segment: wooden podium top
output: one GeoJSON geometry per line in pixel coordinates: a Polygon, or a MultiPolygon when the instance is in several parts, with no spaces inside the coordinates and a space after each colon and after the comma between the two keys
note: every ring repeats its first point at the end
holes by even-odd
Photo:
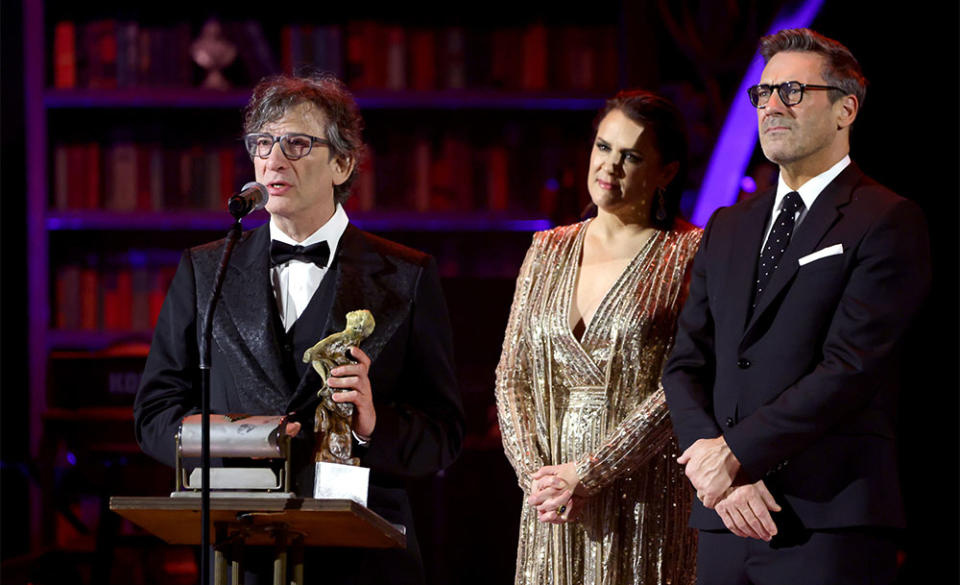
{"type": "MultiPolygon", "coordinates": [[[[225,529],[228,533],[245,532],[245,545],[275,545],[269,531],[269,527],[282,527],[289,534],[303,534],[304,546],[326,546],[372,548],[405,548],[406,542],[405,533],[369,509],[350,500],[322,500],[306,498],[239,498],[218,497],[210,499],[211,535],[218,539],[225,529]]],[[[199,497],[112,497],[109,504],[111,510],[171,544],[201,545],[201,502],[199,497]]]]}

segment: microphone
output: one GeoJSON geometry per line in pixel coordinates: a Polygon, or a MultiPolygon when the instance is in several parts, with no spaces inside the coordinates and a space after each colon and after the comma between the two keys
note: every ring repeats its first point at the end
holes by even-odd
{"type": "Polygon", "coordinates": [[[228,210],[234,218],[238,220],[252,212],[265,206],[269,196],[267,189],[264,185],[254,181],[246,183],[240,192],[229,199],[228,204],[228,210]]]}

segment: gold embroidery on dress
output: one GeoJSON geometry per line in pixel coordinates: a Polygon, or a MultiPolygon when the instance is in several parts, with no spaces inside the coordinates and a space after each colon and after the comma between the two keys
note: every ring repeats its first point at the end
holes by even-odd
{"type": "Polygon", "coordinates": [[[581,482],[591,495],[578,522],[556,525],[538,523],[536,511],[522,502],[516,584],[572,585],[694,583],[696,534],[686,526],[692,493],[676,459],[677,452],[659,379],[673,339],[686,272],[700,240],[699,229],[655,233],[610,288],[578,342],[570,327],[569,311],[588,221],[536,234],[521,268],[497,374],[497,403],[505,450],[526,495],[533,475],[541,466],[575,461],[581,482]]]}

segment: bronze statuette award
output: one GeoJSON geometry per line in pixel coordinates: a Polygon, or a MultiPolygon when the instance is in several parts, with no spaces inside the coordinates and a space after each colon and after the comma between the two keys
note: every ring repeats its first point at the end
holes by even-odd
{"type": "Polygon", "coordinates": [[[333,393],[341,390],[330,388],[327,382],[331,370],[338,366],[354,363],[347,353],[348,348],[357,346],[373,332],[375,324],[372,314],[366,310],[358,310],[347,313],[345,330],[324,338],[304,353],[303,362],[310,363],[324,382],[318,393],[320,401],[316,409],[314,430],[316,439],[314,454],[316,465],[314,497],[326,499],[351,499],[366,506],[369,469],[359,467],[359,459],[352,456],[352,429],[354,413],[354,405],[350,403],[337,403],[332,400],[333,393]]]}

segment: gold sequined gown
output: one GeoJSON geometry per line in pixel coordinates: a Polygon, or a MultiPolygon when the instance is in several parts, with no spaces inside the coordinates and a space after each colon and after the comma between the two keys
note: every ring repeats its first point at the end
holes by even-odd
{"type": "Polygon", "coordinates": [[[664,396],[659,381],[673,338],[688,266],[699,244],[701,230],[694,228],[656,232],[623,272],[601,302],[580,341],[571,332],[569,316],[588,221],[536,234],[521,268],[497,374],[497,404],[504,446],[526,497],[529,493],[532,474],[542,466],[575,461],[581,483],[590,495],[578,521],[560,525],[540,524],[535,510],[524,502],[522,506],[516,584],[584,585],[599,584],[689,584],[694,583],[696,536],[687,526],[691,489],[679,466],[664,396]]]}

